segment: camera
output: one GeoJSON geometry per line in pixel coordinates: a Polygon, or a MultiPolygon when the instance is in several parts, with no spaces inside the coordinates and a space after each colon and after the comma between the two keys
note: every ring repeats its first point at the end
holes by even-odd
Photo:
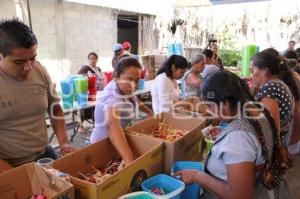
{"type": "Polygon", "coordinates": [[[210,34],[208,37],[208,42],[211,43],[216,43],[217,41],[217,39],[215,35],[214,34],[210,34]]]}

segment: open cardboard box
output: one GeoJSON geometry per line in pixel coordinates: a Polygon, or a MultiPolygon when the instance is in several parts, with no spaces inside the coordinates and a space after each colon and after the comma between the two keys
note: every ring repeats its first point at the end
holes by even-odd
{"type": "Polygon", "coordinates": [[[193,97],[180,101],[176,102],[172,107],[172,112],[187,116],[187,117],[191,117],[202,118],[206,120],[206,122],[205,126],[211,125],[215,126],[219,124],[219,121],[216,115],[210,111],[205,101],[202,100],[198,97],[193,97]]]}
{"type": "Polygon", "coordinates": [[[203,101],[198,97],[190,97],[190,98],[180,101],[176,102],[173,106],[173,110],[177,110],[183,113],[185,112],[189,112],[198,113],[194,115],[196,116],[199,115],[202,115],[206,113],[208,108],[205,102],[203,101]]]}
{"type": "Polygon", "coordinates": [[[171,168],[174,162],[179,161],[201,161],[202,157],[202,143],[203,137],[201,131],[205,124],[205,119],[201,118],[188,117],[184,115],[173,113],[161,113],[161,114],[154,116],[142,121],[135,124],[125,129],[127,134],[135,134],[144,136],[149,137],[156,140],[160,140],[164,141],[164,172],[168,174],[171,172],[171,168]],[[159,122],[163,122],[161,121],[165,121],[168,127],[189,131],[183,137],[178,139],[174,142],[167,141],[159,138],[152,137],[151,133],[157,128],[159,122]]]}
{"type": "Polygon", "coordinates": [[[112,176],[102,183],[98,185],[82,180],[78,173],[79,172],[84,174],[90,171],[92,166],[96,168],[103,168],[109,161],[120,157],[108,138],[86,147],[71,154],[65,156],[53,162],[54,168],[70,175],[72,184],[76,187],[76,198],[85,199],[113,199],[130,192],[140,190],[140,183],[147,178],[162,172],[163,150],[163,144],[161,141],[152,139],[145,137],[133,135],[126,135],[128,143],[135,154],[138,158],[130,164],[121,170],[113,174],[112,176]]]}
{"type": "Polygon", "coordinates": [[[0,199],[25,199],[29,198],[33,195],[43,193],[47,199],[74,199],[74,186],[68,182],[65,181],[39,166],[34,163],[30,163],[17,167],[6,172],[0,174],[0,199]]]}

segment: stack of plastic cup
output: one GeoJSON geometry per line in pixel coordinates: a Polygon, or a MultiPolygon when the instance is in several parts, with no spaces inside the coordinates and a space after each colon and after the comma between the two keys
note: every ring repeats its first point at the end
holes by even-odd
{"type": "Polygon", "coordinates": [[[177,55],[183,55],[183,53],[182,44],[177,42],[175,42],[174,45],[174,54],[177,55]]]}
{"type": "Polygon", "coordinates": [[[74,75],[70,75],[68,78],[68,79],[71,83],[73,87],[73,101],[77,101],[76,92],[75,81],[74,80],[78,78],[83,77],[82,75],[78,74],[74,75]]]}
{"type": "Polygon", "coordinates": [[[174,55],[183,55],[183,50],[182,43],[177,41],[176,43],[176,41],[173,43],[169,43],[168,46],[168,54],[169,56],[174,55]]]}
{"type": "Polygon", "coordinates": [[[97,77],[96,75],[92,75],[88,77],[88,94],[89,92],[88,99],[89,101],[93,101],[96,99],[95,95],[96,97],[97,91],[96,83],[97,81],[97,77]]]}
{"type": "Polygon", "coordinates": [[[250,75],[250,61],[254,54],[255,55],[259,50],[258,46],[254,45],[248,45],[244,47],[243,46],[242,57],[242,70],[241,72],[243,77],[249,77],[250,75]]]}
{"type": "Polygon", "coordinates": [[[74,108],[73,107],[73,86],[71,81],[67,79],[68,80],[64,80],[60,81],[61,89],[61,95],[63,104],[63,108],[66,109],[74,108]]]}
{"type": "Polygon", "coordinates": [[[84,107],[88,105],[88,81],[87,77],[81,77],[74,79],[76,91],[77,100],[78,104],[78,107],[84,107]]]}
{"type": "Polygon", "coordinates": [[[143,90],[145,86],[145,79],[140,79],[138,83],[138,90],[143,90]]]}
{"type": "Polygon", "coordinates": [[[168,46],[168,55],[170,56],[175,54],[175,47],[174,43],[169,43],[168,46]]]}

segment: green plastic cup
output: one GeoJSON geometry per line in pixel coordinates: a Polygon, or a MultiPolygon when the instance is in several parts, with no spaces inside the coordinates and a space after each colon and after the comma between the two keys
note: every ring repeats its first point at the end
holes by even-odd
{"type": "Polygon", "coordinates": [[[78,78],[74,80],[75,82],[76,93],[78,94],[81,93],[87,93],[88,91],[88,79],[85,77],[80,77],[82,78],[78,78]]]}
{"type": "Polygon", "coordinates": [[[243,47],[242,56],[242,65],[241,72],[243,77],[249,77],[250,75],[250,61],[253,55],[255,55],[258,51],[259,50],[258,46],[254,45],[248,45],[243,47]]]}

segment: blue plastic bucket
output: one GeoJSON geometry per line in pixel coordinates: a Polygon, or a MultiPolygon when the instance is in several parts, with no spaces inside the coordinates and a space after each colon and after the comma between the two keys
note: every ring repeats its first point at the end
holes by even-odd
{"type": "Polygon", "coordinates": [[[160,174],[155,176],[154,176],[144,181],[141,185],[142,189],[150,193],[156,197],[160,199],[180,199],[180,193],[184,190],[185,184],[181,181],[179,180],[164,174],[160,174]],[[153,193],[150,191],[154,188],[161,188],[164,192],[166,194],[162,195],[158,195],[154,193],[153,193]]]}
{"type": "MultiPolygon", "coordinates": [[[[171,173],[173,174],[179,171],[189,169],[195,169],[201,171],[203,171],[203,164],[199,162],[181,161],[177,162],[176,162],[173,164],[171,173]]],[[[184,191],[181,194],[181,199],[199,199],[200,197],[201,186],[198,184],[193,184],[185,187],[184,191]]]]}
{"type": "Polygon", "coordinates": [[[118,198],[120,199],[157,199],[156,197],[147,192],[141,191],[137,192],[135,192],[121,196],[121,197],[118,198]]]}

